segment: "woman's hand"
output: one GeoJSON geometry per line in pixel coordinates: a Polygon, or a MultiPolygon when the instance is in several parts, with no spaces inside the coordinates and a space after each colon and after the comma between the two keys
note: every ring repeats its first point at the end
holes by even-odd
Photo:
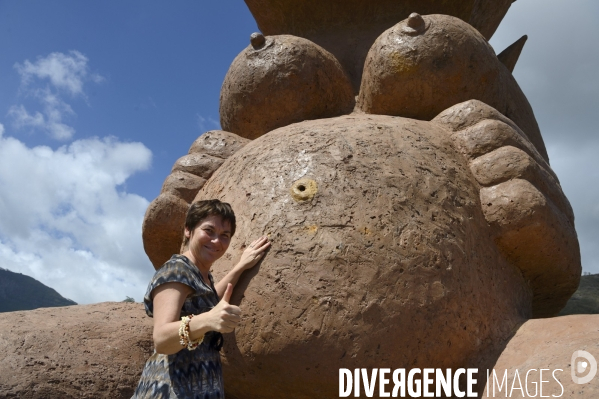
{"type": "Polygon", "coordinates": [[[224,298],[224,294],[229,283],[235,285],[237,282],[240,276],[244,271],[253,267],[263,258],[271,244],[267,236],[262,236],[250,244],[244,251],[239,261],[229,272],[226,276],[215,285],[216,291],[219,298],[224,298]]]}
{"type": "Polygon", "coordinates": [[[263,257],[270,246],[270,242],[267,236],[262,236],[256,240],[251,243],[245,250],[242,255],[238,265],[243,270],[251,268],[257,264],[263,257]]]}
{"type": "Polygon", "coordinates": [[[233,286],[229,283],[221,301],[213,308],[209,312],[205,313],[204,321],[211,331],[217,331],[223,333],[227,333],[232,332],[241,320],[241,311],[239,307],[229,304],[230,299],[233,291],[233,286]]]}

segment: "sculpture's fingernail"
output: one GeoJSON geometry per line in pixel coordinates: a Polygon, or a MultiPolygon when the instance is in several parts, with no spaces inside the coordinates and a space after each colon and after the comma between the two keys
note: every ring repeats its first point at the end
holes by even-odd
{"type": "Polygon", "coordinates": [[[253,48],[257,49],[263,46],[265,42],[265,38],[263,34],[259,32],[256,32],[251,34],[250,38],[250,42],[253,48]]]}
{"type": "Polygon", "coordinates": [[[421,15],[417,13],[412,13],[408,18],[407,25],[417,31],[419,31],[423,29],[425,24],[425,22],[421,15]]]}

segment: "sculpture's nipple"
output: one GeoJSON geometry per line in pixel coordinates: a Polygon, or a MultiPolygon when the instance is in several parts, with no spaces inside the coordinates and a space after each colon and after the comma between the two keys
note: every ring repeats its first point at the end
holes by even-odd
{"type": "Polygon", "coordinates": [[[416,30],[420,30],[425,27],[424,26],[424,20],[420,14],[416,13],[412,13],[408,18],[407,25],[416,30]]]}
{"type": "Polygon", "coordinates": [[[405,33],[415,35],[413,34],[418,34],[424,31],[425,27],[425,22],[421,15],[417,13],[412,13],[408,18],[405,27],[401,30],[405,33]]]}
{"type": "Polygon", "coordinates": [[[265,38],[263,34],[259,32],[255,32],[250,35],[250,42],[251,44],[254,49],[258,49],[262,47],[265,43],[265,38]]]}

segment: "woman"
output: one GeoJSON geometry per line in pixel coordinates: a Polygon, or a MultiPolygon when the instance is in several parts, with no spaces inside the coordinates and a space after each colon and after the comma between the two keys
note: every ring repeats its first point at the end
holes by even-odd
{"type": "Polygon", "coordinates": [[[144,300],[147,315],[154,318],[153,336],[155,351],[145,365],[140,381],[132,399],[180,398],[224,398],[223,382],[219,351],[223,340],[221,333],[232,332],[239,322],[241,313],[239,307],[229,304],[233,288],[243,271],[253,267],[264,255],[270,244],[266,236],[261,237],[250,244],[243,253],[240,260],[223,279],[215,285],[210,272],[211,265],[226,252],[236,227],[235,216],[229,204],[216,200],[206,200],[192,204],[186,216],[184,235],[184,252],[172,256],[155,274],[148,287],[144,300]]]}

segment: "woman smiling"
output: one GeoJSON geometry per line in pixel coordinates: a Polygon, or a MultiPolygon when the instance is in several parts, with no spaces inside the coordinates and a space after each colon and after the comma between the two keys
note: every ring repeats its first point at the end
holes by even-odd
{"type": "Polygon", "coordinates": [[[223,342],[222,333],[232,332],[240,321],[241,309],[229,303],[233,288],[243,271],[255,266],[271,245],[266,236],[258,238],[243,252],[240,260],[223,279],[215,285],[210,270],[213,263],[225,253],[235,232],[236,225],[235,216],[229,204],[215,199],[197,202],[191,205],[186,217],[184,235],[184,253],[174,255],[156,272],[149,285],[144,300],[147,315],[154,318],[153,336],[155,351],[145,365],[140,381],[132,399],[159,398],[224,398],[223,382],[219,351],[223,342]]]}

